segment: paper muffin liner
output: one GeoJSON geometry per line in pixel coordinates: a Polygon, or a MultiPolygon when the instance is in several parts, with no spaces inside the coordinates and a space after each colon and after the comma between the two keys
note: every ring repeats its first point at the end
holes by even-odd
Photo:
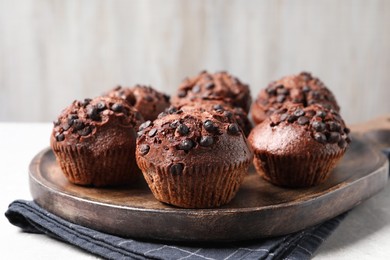
{"type": "Polygon", "coordinates": [[[138,156],[138,165],[141,169],[150,189],[157,200],[172,205],[185,208],[211,208],[220,206],[228,203],[234,198],[248,171],[249,166],[251,162],[250,160],[244,162],[228,165],[220,165],[213,166],[205,165],[189,167],[185,166],[181,174],[174,174],[170,173],[170,167],[158,167],[142,158],[138,156]]]}
{"type": "Polygon", "coordinates": [[[334,153],[316,155],[300,156],[276,155],[265,152],[254,151],[254,165],[258,174],[268,181],[276,185],[281,186],[294,188],[314,186],[323,183],[328,178],[331,172],[344,154],[346,150],[345,149],[334,153]]]}
{"type": "Polygon", "coordinates": [[[54,144],[52,148],[63,173],[70,182],[76,184],[81,185],[101,187],[106,186],[113,186],[129,184],[134,182],[140,174],[140,171],[136,163],[134,150],[124,148],[108,150],[96,156],[89,150],[85,148],[73,146],[64,146],[54,144]]]}

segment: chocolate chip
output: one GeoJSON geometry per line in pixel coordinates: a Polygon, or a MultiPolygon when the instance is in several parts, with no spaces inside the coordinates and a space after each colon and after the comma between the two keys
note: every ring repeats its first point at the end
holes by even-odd
{"type": "Polygon", "coordinates": [[[280,103],[284,102],[286,98],[285,95],[278,95],[276,99],[277,102],[280,103]]]}
{"type": "Polygon", "coordinates": [[[213,109],[216,110],[224,110],[222,106],[223,105],[217,104],[213,106],[213,109]]]}
{"type": "Polygon", "coordinates": [[[313,110],[307,110],[305,114],[307,116],[311,118],[312,117],[317,113],[313,110]]]}
{"type": "Polygon", "coordinates": [[[139,150],[141,154],[141,155],[145,155],[149,152],[150,148],[150,146],[146,144],[142,144],[139,149],[139,150]]]}
{"type": "Polygon", "coordinates": [[[83,127],[84,129],[84,124],[81,120],[77,119],[76,118],[73,122],[73,126],[76,131],[81,130],[83,127]]]}
{"type": "Polygon", "coordinates": [[[239,134],[240,130],[237,124],[233,123],[234,124],[230,124],[228,127],[228,133],[234,135],[235,135],[239,134]]]}
{"type": "Polygon", "coordinates": [[[316,99],[320,99],[321,97],[321,96],[320,92],[316,91],[312,91],[311,93],[313,98],[316,99]]]}
{"type": "Polygon", "coordinates": [[[178,146],[177,149],[181,150],[188,151],[193,148],[193,144],[192,140],[188,139],[184,139],[186,140],[181,141],[178,146]]]}
{"type": "Polygon", "coordinates": [[[351,143],[351,139],[348,135],[345,140],[346,140],[347,143],[351,143]]]}
{"type": "Polygon", "coordinates": [[[139,131],[141,131],[150,126],[151,126],[152,122],[149,120],[147,121],[146,121],[139,126],[139,131]]]}
{"type": "Polygon", "coordinates": [[[55,126],[59,126],[61,122],[59,121],[61,120],[56,119],[58,120],[53,121],[53,125],[55,126]]]}
{"type": "Polygon", "coordinates": [[[332,109],[329,111],[334,115],[338,115],[338,112],[336,110],[332,109]]]}
{"type": "Polygon", "coordinates": [[[138,131],[137,133],[137,137],[141,137],[144,133],[144,131],[138,131]]]}
{"type": "Polygon", "coordinates": [[[74,114],[69,114],[68,117],[67,124],[70,126],[72,126],[74,122],[74,120],[78,118],[78,116],[74,114]]]}
{"type": "Polygon", "coordinates": [[[310,120],[309,119],[309,118],[305,116],[300,116],[302,117],[299,117],[297,121],[299,123],[297,124],[303,125],[308,124],[310,120]]]}
{"type": "Polygon", "coordinates": [[[149,137],[152,137],[156,135],[157,134],[157,130],[158,129],[154,128],[150,130],[148,134],[149,137]]]}
{"type": "Polygon", "coordinates": [[[147,95],[146,94],[145,99],[147,102],[152,102],[153,101],[153,97],[149,95],[147,95]]]}
{"type": "Polygon", "coordinates": [[[224,111],[223,116],[224,116],[229,119],[233,116],[233,113],[229,111],[224,111]]]}
{"type": "Polygon", "coordinates": [[[189,129],[185,124],[181,124],[179,125],[178,125],[176,130],[179,134],[183,136],[188,134],[189,133],[189,129]]]}
{"type": "Polygon", "coordinates": [[[306,85],[306,87],[305,85],[302,89],[302,91],[306,93],[310,91],[312,89],[310,87],[306,85]]]}
{"type": "Polygon", "coordinates": [[[81,136],[85,136],[89,135],[92,131],[91,127],[89,126],[86,127],[76,132],[81,136]]]}
{"type": "MultiPolygon", "coordinates": [[[[236,121],[239,126],[243,126],[245,123],[243,121],[239,116],[237,119],[236,117],[236,121]]],[[[243,128],[245,127],[241,127],[243,128]]]]}
{"type": "Polygon", "coordinates": [[[58,133],[55,135],[56,141],[60,142],[64,140],[65,138],[64,134],[60,133],[62,134],[58,133]]]}
{"type": "Polygon", "coordinates": [[[311,73],[307,72],[302,72],[301,71],[300,76],[304,77],[305,80],[310,80],[312,77],[311,73]]]}
{"type": "Polygon", "coordinates": [[[344,139],[340,139],[339,143],[338,141],[338,146],[343,149],[347,147],[347,143],[344,139]]]}
{"type": "Polygon", "coordinates": [[[350,129],[348,128],[344,128],[344,132],[347,134],[351,133],[350,132],[350,129]]]}
{"type": "Polygon", "coordinates": [[[202,136],[199,143],[201,144],[199,145],[206,147],[211,146],[214,142],[214,140],[212,136],[202,136]]]}
{"type": "Polygon", "coordinates": [[[200,91],[201,90],[199,85],[195,85],[192,89],[192,92],[195,93],[199,93],[200,91]]]}
{"type": "Polygon", "coordinates": [[[323,110],[318,110],[316,114],[316,116],[320,117],[321,118],[325,118],[326,116],[326,112],[322,111],[323,110]]]}
{"type": "Polygon", "coordinates": [[[314,121],[312,124],[313,129],[318,132],[321,132],[325,130],[326,128],[326,127],[325,123],[317,121],[314,121]]]}
{"type": "Polygon", "coordinates": [[[277,91],[276,91],[278,95],[287,95],[289,92],[289,90],[285,88],[284,87],[283,85],[282,88],[278,88],[277,91]]]}
{"type": "Polygon", "coordinates": [[[301,109],[297,109],[296,112],[295,110],[293,114],[298,117],[300,117],[305,115],[305,112],[301,109]]]}
{"type": "Polygon", "coordinates": [[[319,133],[317,131],[314,135],[314,139],[319,142],[322,143],[326,143],[326,139],[327,140],[325,135],[323,133],[319,133]]]}
{"type": "Polygon", "coordinates": [[[214,85],[215,86],[213,82],[210,82],[206,84],[205,88],[208,90],[212,89],[213,87],[214,89],[214,85]]]}
{"type": "Polygon", "coordinates": [[[68,117],[68,119],[78,119],[78,116],[75,114],[69,114],[68,117]]]}
{"type": "Polygon", "coordinates": [[[269,93],[267,94],[271,96],[276,95],[276,88],[278,87],[274,86],[269,86],[266,90],[267,93],[269,93]]]}
{"type": "Polygon", "coordinates": [[[298,118],[294,115],[289,115],[287,119],[287,121],[290,123],[292,123],[298,118]]]}
{"type": "Polygon", "coordinates": [[[85,98],[84,101],[81,102],[81,105],[84,107],[86,107],[92,100],[93,99],[85,98]]]}
{"type": "Polygon", "coordinates": [[[339,132],[341,129],[341,125],[338,123],[331,121],[329,122],[327,122],[327,126],[330,131],[332,131],[339,132]]]}
{"type": "Polygon", "coordinates": [[[171,124],[170,122],[170,127],[174,129],[176,129],[178,126],[180,122],[178,121],[180,120],[174,120],[171,124]]]}
{"type": "Polygon", "coordinates": [[[211,133],[216,131],[217,129],[217,128],[213,123],[211,120],[207,120],[205,121],[204,121],[203,125],[206,131],[211,132],[211,133]]]}
{"type": "Polygon", "coordinates": [[[187,92],[184,90],[180,90],[178,93],[178,97],[183,98],[187,95],[187,92]]]}
{"type": "Polygon", "coordinates": [[[87,108],[87,116],[91,119],[95,121],[99,121],[100,119],[100,117],[99,112],[97,108],[93,106],[91,106],[87,108]]]}
{"type": "Polygon", "coordinates": [[[170,173],[173,174],[182,174],[184,167],[185,166],[181,163],[177,163],[179,164],[175,164],[170,167],[170,173]]]}
{"type": "Polygon", "coordinates": [[[341,137],[339,133],[337,132],[331,132],[328,138],[329,143],[337,143],[339,142],[341,137]]]}
{"type": "Polygon", "coordinates": [[[280,121],[285,121],[288,117],[289,116],[286,112],[284,115],[283,113],[280,117],[280,121]]]}
{"type": "Polygon", "coordinates": [[[99,102],[96,106],[96,107],[98,111],[99,112],[100,112],[106,109],[106,106],[104,102],[99,102]]]}
{"type": "Polygon", "coordinates": [[[164,97],[165,102],[169,103],[170,101],[170,96],[165,94],[163,94],[163,99],[164,97]]]}
{"type": "Polygon", "coordinates": [[[74,119],[68,118],[67,123],[69,126],[72,126],[74,121],[74,119]]]}
{"type": "Polygon", "coordinates": [[[169,114],[165,112],[161,112],[157,117],[159,119],[164,117],[168,115],[169,114]]]}
{"type": "MultiPolygon", "coordinates": [[[[208,100],[210,98],[208,97],[212,95],[208,92],[207,92],[203,94],[201,98],[204,100],[208,100]]],[[[194,99],[191,99],[191,101],[194,101],[194,99]]]]}
{"type": "Polygon", "coordinates": [[[176,113],[178,111],[176,107],[169,107],[166,111],[167,113],[172,114],[176,113]]]}
{"type": "Polygon", "coordinates": [[[115,111],[113,112],[118,112],[118,113],[123,111],[123,107],[122,105],[118,103],[115,103],[111,106],[111,110],[115,111]]]}

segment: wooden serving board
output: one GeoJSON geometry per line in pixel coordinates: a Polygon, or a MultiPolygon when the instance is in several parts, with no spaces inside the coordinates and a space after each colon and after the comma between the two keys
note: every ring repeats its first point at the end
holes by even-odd
{"type": "MultiPolygon", "coordinates": [[[[61,171],[50,148],[45,149],[34,158],[30,165],[30,187],[33,198],[41,206],[51,212],[71,222],[105,232],[121,236],[137,238],[177,241],[211,241],[216,242],[244,240],[288,234],[317,224],[334,217],[350,209],[376,193],[387,185],[389,164],[385,156],[364,136],[363,131],[356,131],[352,136],[353,140],[347,152],[327,181],[319,186],[301,189],[291,189],[274,186],[258,176],[252,167],[235,198],[227,205],[214,209],[182,209],[161,203],[154,198],[146,183],[142,180],[132,186],[110,189],[81,187],[68,182],[61,171]]],[[[390,137],[389,127],[386,135],[390,137]]]]}

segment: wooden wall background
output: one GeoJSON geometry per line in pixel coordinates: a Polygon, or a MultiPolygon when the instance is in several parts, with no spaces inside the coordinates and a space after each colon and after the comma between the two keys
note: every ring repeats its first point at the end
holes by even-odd
{"type": "Polygon", "coordinates": [[[52,121],[62,109],[75,99],[96,96],[117,84],[130,85],[137,83],[145,83],[171,94],[185,76],[195,74],[204,68],[211,71],[227,70],[251,85],[253,96],[272,79],[306,70],[318,75],[334,93],[342,107],[342,114],[349,123],[362,121],[390,111],[390,1],[384,0],[322,0],[216,1],[205,0],[201,1],[169,0],[162,1],[134,0],[121,1],[97,0],[0,0],[0,121],[52,121]]]}

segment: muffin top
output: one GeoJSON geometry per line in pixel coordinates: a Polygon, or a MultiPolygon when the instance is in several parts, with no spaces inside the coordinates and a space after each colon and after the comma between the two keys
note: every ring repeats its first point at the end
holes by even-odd
{"type": "Polygon", "coordinates": [[[329,109],[317,104],[305,106],[299,105],[292,105],[281,108],[260,124],[255,127],[248,138],[253,148],[258,151],[267,151],[273,154],[280,155],[304,155],[311,154],[314,156],[319,153],[335,153],[345,149],[350,141],[349,134],[350,130],[346,127],[344,122],[336,110],[329,109]]]}
{"type": "Polygon", "coordinates": [[[145,120],[153,120],[157,118],[158,114],[165,110],[170,105],[169,101],[170,97],[160,92],[149,86],[140,85],[136,85],[132,87],[126,87],[118,86],[107,93],[106,95],[112,97],[117,97],[126,100],[129,104],[137,109],[141,113],[145,120]]]}
{"type": "Polygon", "coordinates": [[[211,74],[206,71],[203,71],[198,75],[192,78],[188,78],[181,83],[178,89],[176,96],[172,97],[172,105],[179,106],[184,103],[193,102],[198,102],[204,100],[218,100],[229,104],[235,107],[239,107],[243,108],[245,112],[249,111],[252,101],[249,86],[241,82],[240,80],[224,71],[211,74]]]}
{"type": "Polygon", "coordinates": [[[195,109],[189,112],[172,108],[166,113],[162,113],[155,122],[147,121],[140,126],[138,134],[136,157],[141,157],[153,164],[158,163],[160,167],[170,167],[170,172],[181,172],[185,167],[200,166],[230,166],[232,162],[239,163],[245,162],[253,157],[242,131],[233,118],[222,116],[218,113],[214,111],[205,111],[201,109],[195,109]]]}
{"type": "Polygon", "coordinates": [[[247,113],[240,107],[234,107],[229,104],[223,102],[219,100],[204,100],[200,102],[191,102],[180,105],[175,109],[180,109],[184,111],[200,110],[205,111],[212,111],[220,116],[228,117],[229,118],[233,117],[236,121],[238,125],[243,131],[246,137],[250,132],[253,127],[251,122],[249,121],[247,113]]]}
{"type": "Polygon", "coordinates": [[[253,118],[256,123],[259,123],[274,112],[280,108],[286,103],[300,104],[305,107],[314,104],[320,104],[328,109],[332,109],[336,111],[340,110],[335,98],[331,91],[317,78],[313,77],[310,73],[303,72],[297,75],[288,76],[284,77],[279,80],[272,82],[264,89],[259,93],[252,109],[253,118]]]}
{"type": "MultiPolygon", "coordinates": [[[[86,99],[83,101],[74,101],[72,104],[62,111],[57,120],[53,122],[54,126],[51,138],[52,143],[67,145],[79,145],[77,146],[87,145],[99,138],[108,138],[103,142],[108,144],[113,138],[131,133],[135,135],[135,130],[144,121],[141,114],[133,108],[125,101],[118,98],[102,97],[98,97],[93,99],[86,99]],[[123,129],[129,129],[124,132],[123,129]]],[[[123,142],[127,142],[125,139],[123,142]]]]}

